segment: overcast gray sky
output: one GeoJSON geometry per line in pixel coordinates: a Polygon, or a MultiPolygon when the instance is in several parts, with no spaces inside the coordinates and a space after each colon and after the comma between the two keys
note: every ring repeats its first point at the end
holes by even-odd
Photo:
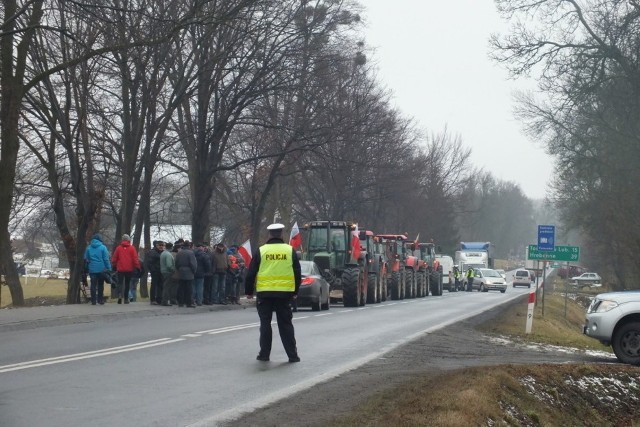
{"type": "Polygon", "coordinates": [[[496,178],[518,183],[525,195],[531,198],[544,198],[552,172],[552,161],[539,143],[535,143],[523,134],[522,128],[513,115],[513,94],[516,89],[533,88],[534,83],[508,80],[507,71],[488,58],[488,40],[490,33],[507,29],[507,24],[501,21],[492,0],[360,0],[365,7],[366,43],[376,49],[372,60],[378,65],[380,82],[393,91],[395,106],[407,116],[413,117],[421,128],[437,133],[447,128],[451,135],[461,135],[464,145],[472,149],[472,164],[490,170],[496,178]]]}

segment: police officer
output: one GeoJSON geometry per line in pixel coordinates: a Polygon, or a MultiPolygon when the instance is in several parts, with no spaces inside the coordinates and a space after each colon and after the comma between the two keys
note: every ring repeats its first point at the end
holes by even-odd
{"type": "Polygon", "coordinates": [[[275,310],[280,337],[290,363],[299,362],[294,331],[290,301],[297,296],[301,280],[301,270],[299,260],[293,247],[285,243],[282,238],[284,224],[276,223],[267,227],[270,239],[254,253],[245,280],[245,292],[248,299],[252,298],[255,291],[257,298],[256,304],[260,320],[260,351],[257,357],[258,361],[269,361],[272,344],[272,331],[271,324],[273,311],[275,310]]]}
{"type": "Polygon", "coordinates": [[[461,274],[459,269],[458,266],[454,266],[454,281],[455,291],[462,290],[461,287],[460,282],[461,274]]]}
{"type": "Polygon", "coordinates": [[[468,267],[466,278],[467,276],[467,292],[472,292],[472,286],[475,275],[475,273],[474,269],[470,267],[469,269],[468,267]]]}

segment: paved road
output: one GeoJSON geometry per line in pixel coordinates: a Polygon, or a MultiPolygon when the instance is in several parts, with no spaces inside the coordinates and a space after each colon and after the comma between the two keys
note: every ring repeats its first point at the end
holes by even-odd
{"type": "Polygon", "coordinates": [[[197,309],[153,307],[146,304],[92,306],[88,305],[9,310],[0,310],[0,394],[0,425],[17,426],[121,425],[126,426],[162,425],[212,425],[230,419],[350,370],[426,333],[481,313],[524,294],[528,289],[509,289],[507,293],[446,293],[441,297],[388,302],[354,309],[333,306],[329,312],[300,311],[293,316],[302,364],[289,364],[276,333],[271,363],[256,362],[258,330],[256,310],[245,301],[244,309],[216,306],[212,309],[197,309]]]}

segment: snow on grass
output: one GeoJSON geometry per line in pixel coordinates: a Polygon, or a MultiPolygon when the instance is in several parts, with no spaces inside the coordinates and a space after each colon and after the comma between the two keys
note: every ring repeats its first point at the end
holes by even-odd
{"type": "Polygon", "coordinates": [[[515,346],[533,351],[548,352],[555,352],[571,354],[585,354],[591,356],[606,359],[611,359],[612,363],[617,360],[613,354],[605,351],[590,350],[586,350],[570,347],[547,344],[525,342],[516,342],[506,336],[498,335],[500,336],[488,336],[489,341],[499,345],[514,347],[515,346]]]}

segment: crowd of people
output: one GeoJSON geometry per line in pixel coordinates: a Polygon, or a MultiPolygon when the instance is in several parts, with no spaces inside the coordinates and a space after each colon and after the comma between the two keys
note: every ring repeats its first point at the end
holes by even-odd
{"type": "Polygon", "coordinates": [[[151,249],[145,252],[143,259],[131,242],[130,235],[123,235],[120,243],[110,256],[100,234],[95,234],[84,253],[85,269],[90,281],[91,304],[105,304],[104,283],[111,283],[118,304],[135,302],[137,298],[139,280],[146,275],[150,277],[149,300],[152,305],[191,307],[218,304],[240,304],[240,290],[244,288],[244,277],[245,267],[243,258],[238,254],[236,246],[227,247],[221,242],[212,247],[206,242],[195,244],[187,240],[179,239],[173,243],[155,240],[151,249]]]}

